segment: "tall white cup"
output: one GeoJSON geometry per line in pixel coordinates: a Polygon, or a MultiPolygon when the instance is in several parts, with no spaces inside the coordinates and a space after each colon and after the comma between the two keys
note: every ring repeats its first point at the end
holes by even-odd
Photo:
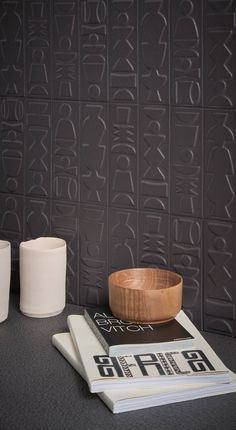
{"type": "Polygon", "coordinates": [[[0,240],[0,323],[7,319],[8,315],[9,307],[9,298],[10,287],[11,265],[11,246],[10,242],[4,240],[0,240]]]}
{"type": "Polygon", "coordinates": [[[19,258],[20,264],[20,309],[23,314],[32,317],[40,318],[53,316],[61,313],[65,306],[66,288],[66,243],[63,239],[52,237],[42,237],[35,239],[20,243],[20,254],[19,258]]]}

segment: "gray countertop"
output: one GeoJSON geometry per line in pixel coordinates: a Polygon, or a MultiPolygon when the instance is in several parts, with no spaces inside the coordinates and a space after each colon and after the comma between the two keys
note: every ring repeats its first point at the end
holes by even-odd
{"type": "MultiPolygon", "coordinates": [[[[200,430],[236,430],[236,393],[213,397],[113,415],[98,397],[89,393],[86,383],[51,344],[51,338],[54,333],[67,331],[66,319],[69,314],[82,313],[82,308],[74,305],[67,305],[63,313],[55,317],[44,319],[28,318],[20,313],[18,303],[20,298],[13,293],[10,302],[9,316],[6,321],[0,324],[0,430],[61,430],[120,429],[124,430],[132,428],[146,430],[154,429],[161,430],[177,429],[200,430]]],[[[236,339],[205,332],[204,336],[220,357],[229,368],[236,372],[236,339]]]]}

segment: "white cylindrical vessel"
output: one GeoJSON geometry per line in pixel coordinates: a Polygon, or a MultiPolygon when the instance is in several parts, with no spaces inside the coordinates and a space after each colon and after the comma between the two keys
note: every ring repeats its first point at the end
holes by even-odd
{"type": "Polygon", "coordinates": [[[0,240],[0,323],[7,319],[8,316],[9,306],[10,280],[11,274],[11,246],[10,242],[4,240],[0,240]]]}
{"type": "Polygon", "coordinates": [[[66,263],[67,259],[66,252],[66,243],[63,239],[54,237],[42,237],[35,239],[20,243],[20,309],[23,314],[32,317],[40,318],[53,316],[61,313],[65,306],[66,290],[66,263]]]}

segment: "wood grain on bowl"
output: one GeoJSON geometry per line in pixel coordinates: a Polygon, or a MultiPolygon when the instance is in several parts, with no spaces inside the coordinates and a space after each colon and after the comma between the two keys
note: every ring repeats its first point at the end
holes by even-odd
{"type": "Polygon", "coordinates": [[[108,279],[109,293],[109,305],[112,312],[115,316],[123,320],[144,323],[162,323],[170,320],[174,318],[180,310],[182,305],[182,293],[183,281],[181,276],[175,272],[156,268],[131,268],[115,272],[110,275],[108,279]]]}

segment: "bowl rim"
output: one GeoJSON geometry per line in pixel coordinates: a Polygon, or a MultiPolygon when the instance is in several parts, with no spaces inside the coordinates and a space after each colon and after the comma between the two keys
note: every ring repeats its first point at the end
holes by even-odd
{"type": "Polygon", "coordinates": [[[163,273],[170,274],[176,277],[176,281],[174,284],[167,287],[158,289],[156,288],[145,289],[139,288],[135,288],[133,287],[131,288],[127,286],[116,284],[118,283],[112,285],[117,288],[122,289],[126,289],[132,291],[137,291],[141,292],[150,291],[148,292],[155,291],[159,291],[163,289],[167,290],[175,287],[183,285],[183,277],[178,273],[174,271],[168,269],[164,269],[156,267],[137,267],[133,268],[127,268],[116,271],[109,274],[108,279],[108,286],[110,289],[110,282],[111,282],[113,277],[114,277],[118,274],[123,273],[128,271],[132,273],[133,272],[138,271],[138,272],[150,270],[158,271],[163,273]]]}

